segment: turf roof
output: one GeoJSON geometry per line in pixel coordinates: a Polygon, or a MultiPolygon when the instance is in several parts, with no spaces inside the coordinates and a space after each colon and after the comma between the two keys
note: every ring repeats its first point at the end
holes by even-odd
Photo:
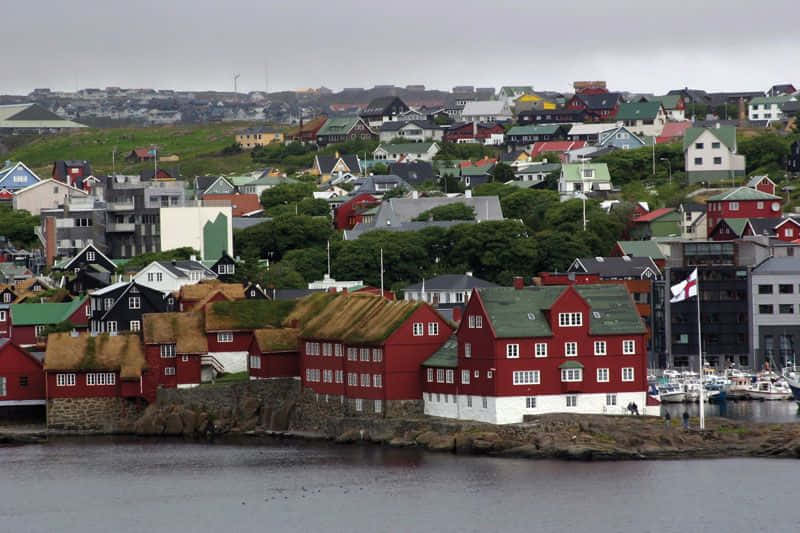
{"type": "Polygon", "coordinates": [[[204,328],[205,324],[203,310],[197,310],[190,312],[155,313],[143,315],[143,336],[145,344],[175,344],[175,351],[179,354],[203,354],[208,352],[207,337],[204,328]]]}
{"type": "Polygon", "coordinates": [[[255,330],[253,334],[259,349],[263,353],[283,351],[297,351],[299,330],[295,328],[264,328],[255,330]]]}
{"type": "Polygon", "coordinates": [[[75,336],[68,332],[49,334],[47,348],[45,353],[44,366],[45,370],[64,370],[81,371],[96,370],[119,371],[121,379],[138,379],[146,365],[143,349],[138,334],[124,334],[112,336],[108,334],[93,336],[86,333],[75,336]]]}
{"type": "Polygon", "coordinates": [[[205,328],[207,332],[220,331],[250,330],[267,327],[279,327],[292,311],[295,305],[295,301],[277,301],[258,299],[213,302],[205,308],[205,328]]]}

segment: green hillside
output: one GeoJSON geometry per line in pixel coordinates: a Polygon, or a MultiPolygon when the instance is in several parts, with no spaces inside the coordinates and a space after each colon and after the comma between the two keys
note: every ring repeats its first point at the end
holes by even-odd
{"type": "Polygon", "coordinates": [[[30,142],[11,151],[3,158],[14,161],[22,161],[42,177],[49,176],[53,161],[61,159],[86,159],[92,163],[94,174],[112,173],[112,152],[116,146],[116,172],[134,174],[145,168],[152,168],[152,163],[132,163],[125,160],[125,156],[135,148],[146,148],[154,145],[159,147],[159,157],[177,155],[180,160],[176,162],[163,162],[158,165],[166,169],[178,168],[183,176],[190,177],[198,175],[242,172],[257,169],[259,165],[253,164],[248,151],[232,155],[221,155],[222,149],[233,144],[235,132],[248,126],[239,122],[208,125],[180,125],[91,129],[70,133],[37,137],[30,142]]]}

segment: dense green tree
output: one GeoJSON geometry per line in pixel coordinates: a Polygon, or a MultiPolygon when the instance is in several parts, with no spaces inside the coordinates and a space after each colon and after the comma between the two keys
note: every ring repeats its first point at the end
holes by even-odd
{"type": "Polygon", "coordinates": [[[289,264],[285,264],[282,261],[277,263],[273,263],[267,268],[262,269],[258,272],[259,276],[255,281],[263,288],[267,289],[272,288],[278,288],[282,289],[289,288],[303,288],[308,287],[301,275],[289,264]]]}
{"type": "Polygon", "coordinates": [[[789,154],[791,142],[795,139],[795,136],[784,136],[771,132],[740,139],[737,143],[738,152],[746,157],[746,167],[749,174],[766,174],[781,175],[785,169],[785,163],[789,154]]]}
{"type": "Polygon", "coordinates": [[[388,175],[390,172],[389,166],[383,163],[377,163],[369,170],[376,175],[388,175]]]}
{"type": "Polygon", "coordinates": [[[312,198],[312,193],[316,190],[316,186],[312,183],[302,182],[296,183],[283,183],[270,188],[263,191],[261,195],[261,204],[268,212],[270,208],[282,205],[296,203],[305,198],[312,198]]]}
{"type": "Polygon", "coordinates": [[[425,221],[429,220],[440,221],[475,220],[475,212],[474,208],[463,203],[453,203],[436,207],[425,211],[421,213],[413,220],[420,221],[425,221]]]}
{"type": "Polygon", "coordinates": [[[330,216],[330,207],[327,201],[323,199],[308,198],[304,198],[300,201],[286,204],[277,205],[271,208],[266,211],[267,215],[274,217],[286,215],[330,216]]]}
{"type": "Polygon", "coordinates": [[[305,282],[309,282],[321,279],[327,271],[327,252],[325,248],[321,247],[315,248],[304,248],[287,251],[284,255],[282,262],[300,274],[305,282]]]}
{"type": "Polygon", "coordinates": [[[13,210],[9,207],[0,207],[0,233],[7,237],[11,242],[20,247],[27,248],[38,245],[39,241],[35,234],[34,230],[40,223],[40,217],[31,215],[28,211],[22,210],[13,210]]]}
{"type": "Polygon", "coordinates": [[[497,196],[501,198],[519,191],[519,188],[512,185],[507,185],[503,183],[490,183],[492,182],[478,185],[474,188],[473,193],[476,196],[497,196]]]}
{"type": "Polygon", "coordinates": [[[545,213],[553,206],[558,205],[559,201],[558,194],[554,191],[530,189],[516,189],[510,194],[504,195],[501,199],[501,207],[505,218],[522,220],[531,231],[538,231],[544,229],[543,224],[545,213]]]}
{"type": "Polygon", "coordinates": [[[482,144],[458,143],[442,142],[440,145],[440,150],[434,158],[437,160],[476,160],[485,157],[495,157],[499,151],[495,148],[489,147],[482,144]]]}
{"type": "Polygon", "coordinates": [[[328,240],[333,238],[335,234],[327,217],[313,217],[305,215],[284,215],[237,232],[234,240],[236,253],[243,256],[279,261],[287,251],[304,248],[325,246],[328,240]]]}
{"type": "Polygon", "coordinates": [[[492,181],[498,183],[505,183],[509,181],[513,181],[515,177],[514,171],[512,167],[504,163],[497,163],[492,170],[492,181]]]}

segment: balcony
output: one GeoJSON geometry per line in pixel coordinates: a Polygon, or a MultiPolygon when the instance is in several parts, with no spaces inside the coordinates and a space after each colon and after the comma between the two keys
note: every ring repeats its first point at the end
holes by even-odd
{"type": "Polygon", "coordinates": [[[124,232],[131,232],[131,233],[135,231],[135,223],[109,223],[106,227],[106,231],[109,232],[123,233],[124,232]]]}
{"type": "Polygon", "coordinates": [[[107,203],[107,211],[119,211],[134,210],[135,205],[133,200],[124,201],[110,202],[107,203]]]}

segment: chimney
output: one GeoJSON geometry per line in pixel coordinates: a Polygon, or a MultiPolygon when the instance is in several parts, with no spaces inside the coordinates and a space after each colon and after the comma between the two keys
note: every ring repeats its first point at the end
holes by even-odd
{"type": "Polygon", "coordinates": [[[463,309],[459,306],[456,306],[452,308],[452,321],[456,323],[460,323],[462,316],[463,309]]]}
{"type": "Polygon", "coordinates": [[[473,121],[473,138],[477,138],[477,122],[475,121],[473,121]]]}
{"type": "Polygon", "coordinates": [[[464,194],[466,198],[472,198],[472,191],[469,189],[467,189],[464,194]]]}
{"type": "Polygon", "coordinates": [[[524,288],[524,281],[523,277],[519,276],[515,276],[513,279],[513,286],[516,290],[520,290],[524,288]]]}
{"type": "Polygon", "coordinates": [[[49,216],[45,218],[44,232],[45,234],[45,253],[46,263],[49,267],[53,265],[56,254],[56,228],[55,217],[49,216]]]}

